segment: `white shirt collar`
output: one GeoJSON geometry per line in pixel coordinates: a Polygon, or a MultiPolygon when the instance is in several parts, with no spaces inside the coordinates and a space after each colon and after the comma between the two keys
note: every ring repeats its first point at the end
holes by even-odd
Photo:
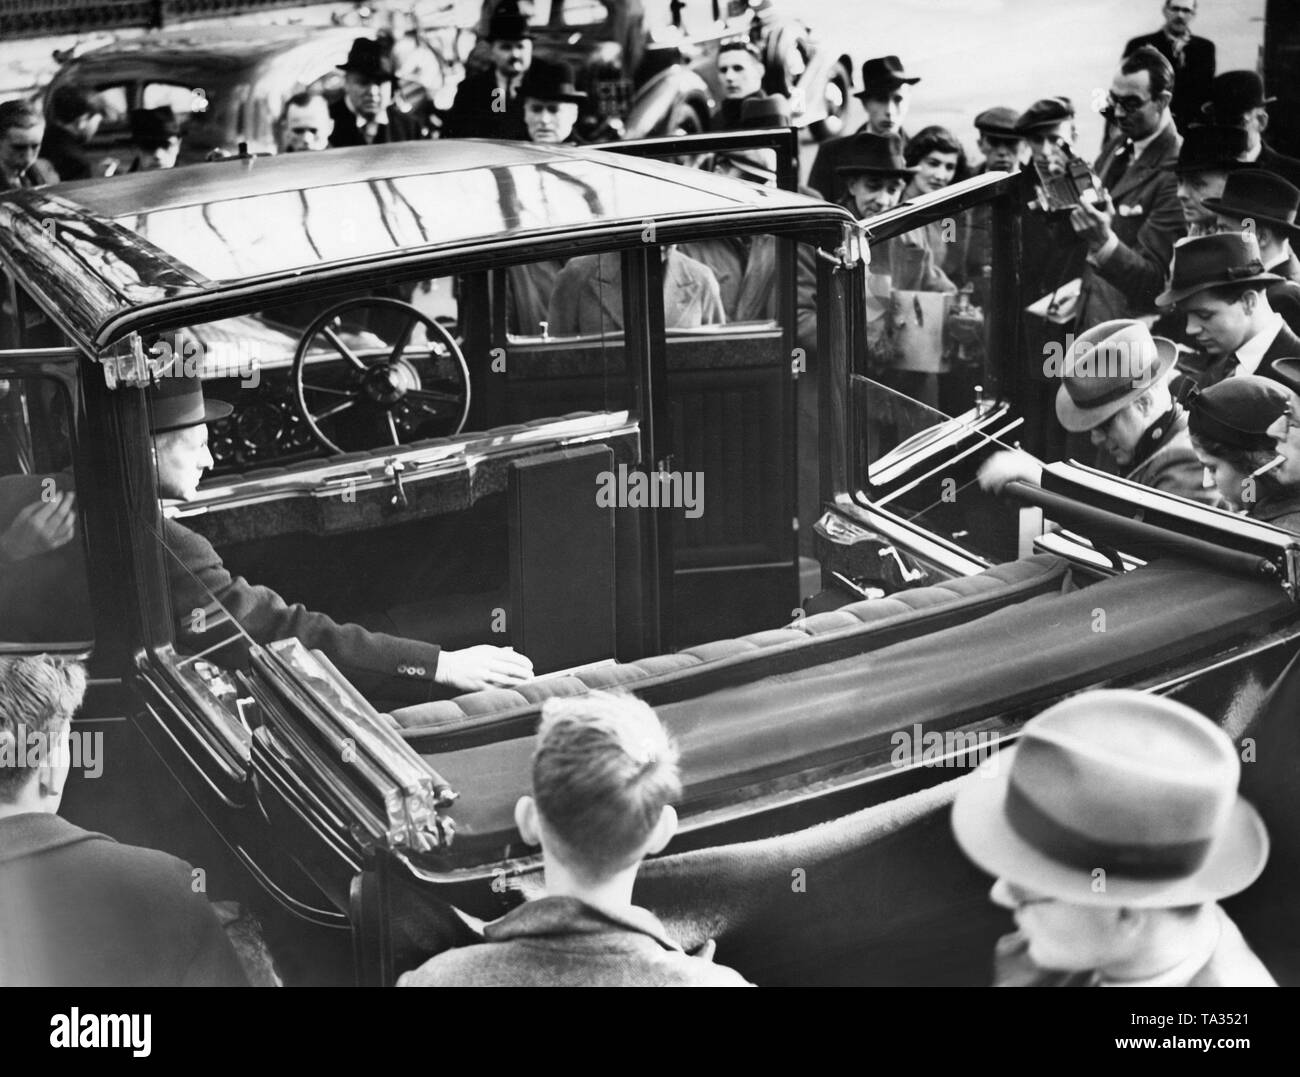
{"type": "Polygon", "coordinates": [[[1285,323],[1281,315],[1274,311],[1265,323],[1265,328],[1238,348],[1235,353],[1239,363],[1238,374],[1255,374],[1264,356],[1285,323]]]}
{"type": "Polygon", "coordinates": [[[1290,259],[1292,252],[1290,246],[1284,248],[1283,252],[1270,262],[1265,264],[1266,271],[1270,271],[1287,265],[1290,259]]]}

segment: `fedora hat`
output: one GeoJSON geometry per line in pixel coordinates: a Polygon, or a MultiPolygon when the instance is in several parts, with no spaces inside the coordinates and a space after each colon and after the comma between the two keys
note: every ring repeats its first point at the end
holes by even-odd
{"type": "Polygon", "coordinates": [[[784,95],[776,94],[754,98],[748,98],[741,101],[738,130],[757,130],[773,128],[785,128],[791,126],[791,113],[789,101],[784,95]]]}
{"type": "Polygon", "coordinates": [[[1075,110],[1070,98],[1063,96],[1056,96],[1037,100],[1021,115],[1014,127],[1014,132],[1023,137],[1038,129],[1055,126],[1075,118],[1075,110]]]}
{"type": "Polygon", "coordinates": [[[373,83],[392,82],[396,80],[396,67],[389,44],[384,41],[365,38],[358,38],[353,41],[347,58],[344,64],[338,65],[341,70],[353,73],[373,83]]]}
{"type": "Polygon", "coordinates": [[[170,139],[181,135],[181,126],[172,107],[166,105],[155,108],[131,110],[129,119],[132,143],[139,147],[147,149],[153,146],[165,145],[170,139]]]}
{"type": "Polygon", "coordinates": [[[1158,307],[1172,306],[1207,288],[1250,283],[1264,285],[1282,280],[1280,276],[1265,271],[1256,237],[1243,231],[1184,238],[1174,244],[1172,271],[1167,289],[1155,299],[1158,307]]]}
{"type": "MultiPolygon", "coordinates": [[[[1187,398],[1189,433],[1247,451],[1273,451],[1276,440],[1267,433],[1271,426],[1289,411],[1290,400],[1287,391],[1271,379],[1256,375],[1237,375],[1200,390],[1194,388],[1187,398]]],[[[1291,362],[1295,360],[1280,360],[1276,362],[1291,362]]]]}
{"type": "Polygon", "coordinates": [[[1219,122],[1231,123],[1247,111],[1273,103],[1277,98],[1266,95],[1262,78],[1258,73],[1250,70],[1238,70],[1222,73],[1213,80],[1210,98],[1202,107],[1202,114],[1219,122]]]}
{"type": "Polygon", "coordinates": [[[1300,208],[1300,189],[1272,172],[1256,168],[1243,168],[1230,175],[1220,197],[1204,200],[1205,207],[1215,213],[1239,220],[1251,219],[1269,225],[1293,238],[1300,238],[1300,228],[1296,224],[1297,212],[1300,208]]]}
{"type": "Polygon", "coordinates": [[[749,178],[764,183],[774,183],[777,177],[777,156],[775,150],[768,148],[752,148],[719,152],[716,159],[720,163],[728,163],[749,178]]]}
{"type": "Polygon", "coordinates": [[[538,100],[565,102],[580,104],[587,100],[587,94],[575,89],[573,68],[566,62],[535,57],[519,82],[518,93],[521,98],[533,98],[538,100]]]}
{"type": "Polygon", "coordinates": [[[1179,174],[1209,171],[1230,171],[1247,167],[1240,159],[1247,149],[1248,136],[1242,128],[1234,126],[1207,124],[1193,124],[1187,129],[1178,155],[1175,172],[1179,174]]]}
{"type": "Polygon", "coordinates": [[[852,136],[836,169],[837,174],[847,176],[862,173],[868,173],[907,178],[915,174],[918,169],[907,166],[903,153],[903,142],[896,134],[878,135],[868,132],[861,132],[852,136]]]}
{"type": "Polygon", "coordinates": [[[224,401],[210,401],[205,399],[201,378],[164,371],[154,378],[150,392],[151,408],[151,433],[158,434],[208,423],[230,416],[234,408],[224,401]]]}
{"type": "Polygon", "coordinates": [[[1300,394],[1300,357],[1291,357],[1275,360],[1270,364],[1272,369],[1279,380],[1295,393],[1300,394]]]}
{"type": "Polygon", "coordinates": [[[490,41],[518,41],[531,40],[534,36],[530,27],[528,17],[521,12],[514,2],[501,3],[489,20],[485,37],[490,41]]]}
{"type": "Polygon", "coordinates": [[[1060,702],[1026,724],[1018,744],[986,761],[978,772],[963,781],[954,801],[952,824],[958,844],[972,861],[989,873],[1042,895],[1078,905],[1171,908],[1215,901],[1246,889],[1262,872],[1270,850],[1267,832],[1256,810],[1237,794],[1241,765],[1229,736],[1198,712],[1171,699],[1130,690],[1096,690],[1060,702]]]}
{"type": "Polygon", "coordinates": [[[875,96],[883,91],[891,91],[903,85],[913,85],[922,80],[918,77],[907,77],[902,63],[897,56],[889,55],[866,60],[862,66],[862,90],[853,95],[863,100],[875,96]]]}
{"type": "Polygon", "coordinates": [[[1064,368],[1056,399],[1056,414],[1062,426],[1069,432],[1090,431],[1129,405],[1170,372],[1177,358],[1177,346],[1163,337],[1153,337],[1143,322],[1131,320],[1115,320],[1101,323],[1078,336],[1064,357],[1064,368]]]}

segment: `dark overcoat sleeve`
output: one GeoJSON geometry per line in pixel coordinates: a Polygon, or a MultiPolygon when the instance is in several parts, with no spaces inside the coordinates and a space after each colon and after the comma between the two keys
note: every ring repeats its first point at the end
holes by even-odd
{"type": "MultiPolygon", "coordinates": [[[[187,649],[199,652],[237,635],[231,617],[256,644],[297,637],[308,648],[321,650],[349,681],[365,695],[390,700],[426,701],[447,694],[433,684],[441,650],[437,645],[369,631],[355,624],[340,624],[297,603],[291,605],[272,589],[232,576],[208,539],[170,520],[163,521],[177,642],[187,649]]],[[[215,652],[214,660],[223,665],[246,666],[248,642],[234,637],[228,645],[215,652]]]]}

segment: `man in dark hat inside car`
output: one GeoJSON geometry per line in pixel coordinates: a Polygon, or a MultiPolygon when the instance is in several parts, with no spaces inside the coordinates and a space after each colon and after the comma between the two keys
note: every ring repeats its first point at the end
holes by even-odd
{"type": "MultiPolygon", "coordinates": [[[[908,77],[898,56],[891,55],[867,60],[862,67],[863,88],[854,95],[861,100],[868,119],[856,134],[869,133],[881,137],[896,136],[905,142],[907,138],[902,126],[910,105],[911,87],[920,82],[920,77],[908,77]]],[[[830,201],[838,201],[844,189],[837,169],[854,135],[829,140],[821,145],[809,173],[808,185],[830,201]]]]}
{"type": "MultiPolygon", "coordinates": [[[[190,652],[203,652],[220,665],[237,668],[248,664],[248,642],[263,644],[294,637],[309,648],[321,650],[358,690],[378,703],[417,703],[461,692],[514,685],[532,677],[532,662],[511,649],[484,644],[453,651],[428,642],[371,631],[354,624],[338,624],[329,617],[285,601],[278,593],[231,574],[207,538],[164,516],[160,535],[165,550],[177,644],[190,652]]],[[[208,424],[230,416],[231,404],[205,398],[200,378],[164,371],[151,388],[151,426],[159,496],[163,501],[184,502],[194,499],[204,472],[214,465],[208,446],[208,424]]],[[[28,527],[24,546],[11,561],[38,556],[69,540],[51,527],[36,534],[28,527]]],[[[65,509],[73,519],[66,527],[69,537],[76,526],[76,508],[65,509]]]]}
{"type": "Polygon", "coordinates": [[[524,101],[519,91],[521,83],[532,62],[533,36],[526,17],[512,4],[506,3],[499,6],[490,19],[487,32],[492,63],[488,69],[467,75],[459,86],[452,106],[444,120],[444,137],[467,137],[527,140],[529,136],[524,117],[524,101]]]}
{"type": "Polygon", "coordinates": [[[1244,160],[1281,176],[1292,184],[1300,186],[1300,160],[1278,153],[1263,140],[1269,123],[1268,107],[1277,98],[1266,95],[1262,77],[1254,71],[1238,70],[1223,73],[1214,80],[1210,100],[1203,108],[1203,113],[1208,122],[1239,127],[1247,133],[1248,145],[1244,160]]]}
{"type": "MultiPolygon", "coordinates": [[[[212,653],[219,664],[240,665],[247,659],[243,633],[259,644],[296,636],[307,647],[322,650],[361,693],[379,700],[425,701],[451,690],[470,691],[516,684],[531,677],[532,662],[512,649],[483,645],[451,652],[431,643],[372,632],[355,625],[339,625],[327,616],[284,601],[276,592],[231,575],[208,539],[172,520],[164,519],[162,537],[166,548],[177,642],[194,651],[206,651],[224,639],[230,643],[212,653]]],[[[208,423],[228,416],[233,408],[224,402],[205,400],[200,379],[172,374],[160,377],[153,392],[152,429],[160,497],[183,502],[194,498],[204,471],[214,464],[208,449],[208,423]]]]}
{"type": "Polygon", "coordinates": [[[396,66],[388,41],[359,38],[353,42],[346,62],[339,67],[345,72],[344,94],[330,108],[333,130],[329,141],[333,148],[417,140],[429,137],[429,129],[416,115],[403,111],[395,105],[393,95],[396,82],[396,66]]]}
{"type": "Polygon", "coordinates": [[[181,143],[181,128],[174,111],[169,105],[151,109],[134,109],[130,115],[132,142],[138,151],[128,171],[135,172],[174,168],[177,162],[181,143]]]}

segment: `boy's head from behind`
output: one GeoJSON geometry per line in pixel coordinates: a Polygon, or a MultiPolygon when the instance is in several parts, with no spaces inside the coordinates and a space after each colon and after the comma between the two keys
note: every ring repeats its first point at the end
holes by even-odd
{"type": "Polygon", "coordinates": [[[544,706],[532,763],[533,797],[522,797],[516,808],[516,820],[524,840],[543,846],[544,853],[584,884],[598,884],[636,866],[644,856],[663,849],[676,831],[676,814],[671,805],[681,792],[676,749],[652,708],[634,696],[595,691],[589,695],[548,700],[544,706]]]}

